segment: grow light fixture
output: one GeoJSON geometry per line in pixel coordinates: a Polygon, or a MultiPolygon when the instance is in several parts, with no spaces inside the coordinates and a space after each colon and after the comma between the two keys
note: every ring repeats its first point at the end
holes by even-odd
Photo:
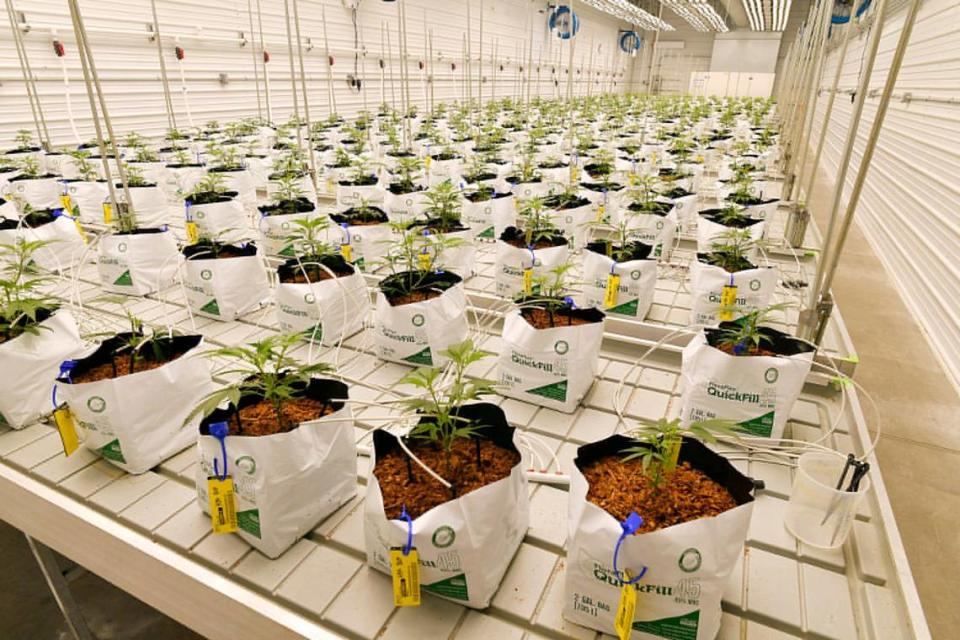
{"type": "Polygon", "coordinates": [[[725,21],[711,4],[706,0],[663,0],[664,4],[672,11],[681,17],[696,30],[702,32],[725,32],[729,31],[725,21]]]}
{"type": "Polygon", "coordinates": [[[792,0],[741,0],[750,22],[751,29],[757,31],[782,31],[786,29],[792,0]]]}
{"type": "Polygon", "coordinates": [[[675,28],[668,23],[633,4],[628,0],[582,0],[583,3],[593,8],[618,18],[644,30],[671,31],[675,28]]]}

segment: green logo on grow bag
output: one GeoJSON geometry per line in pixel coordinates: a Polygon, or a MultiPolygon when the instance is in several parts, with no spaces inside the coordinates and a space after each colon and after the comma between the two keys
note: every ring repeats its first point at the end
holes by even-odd
{"type": "Polygon", "coordinates": [[[635,299],[607,310],[607,313],[612,313],[633,316],[637,316],[639,300],[635,299]]]}
{"type": "Polygon", "coordinates": [[[252,510],[241,511],[237,513],[237,523],[239,528],[248,533],[258,538],[261,538],[261,532],[259,516],[259,509],[250,509],[252,510]]]}
{"type": "Polygon", "coordinates": [[[131,274],[129,270],[126,270],[115,280],[114,285],[121,286],[132,286],[133,283],[131,274]]]}
{"type": "Polygon", "coordinates": [[[761,288],[761,284],[759,280],[757,279],[752,279],[749,284],[749,288],[753,291],[757,291],[761,288]]]}
{"type": "Polygon", "coordinates": [[[402,359],[413,364],[426,365],[431,365],[433,364],[431,348],[428,346],[420,351],[402,359]]]}
{"type": "Polygon", "coordinates": [[[411,321],[414,326],[419,327],[423,326],[425,322],[425,317],[421,314],[417,314],[412,317],[411,321]]]}
{"type": "Polygon", "coordinates": [[[555,352],[560,355],[566,354],[569,350],[569,345],[565,340],[560,340],[555,343],[554,348],[555,352]]]}
{"type": "Polygon", "coordinates": [[[461,573],[434,583],[422,585],[423,590],[439,595],[460,600],[468,600],[468,590],[465,575],[461,573]]]}
{"type": "Polygon", "coordinates": [[[208,280],[212,279],[213,273],[212,275],[212,271],[208,269],[205,269],[200,272],[200,277],[204,280],[208,280]]]}
{"type": "Polygon", "coordinates": [[[314,294],[309,292],[304,295],[304,300],[307,304],[311,304],[315,303],[316,299],[314,294]]]}
{"type": "Polygon", "coordinates": [[[87,400],[86,404],[89,410],[95,413],[102,413],[105,409],[106,404],[104,399],[99,396],[92,396],[87,400]]]}
{"type": "Polygon", "coordinates": [[[765,381],[771,384],[775,383],[779,377],[779,371],[775,367],[771,367],[764,372],[764,377],[765,381]]]}
{"type": "Polygon", "coordinates": [[[641,276],[641,272],[638,270],[635,270],[631,271],[630,276],[632,280],[639,280],[641,276]]]}
{"type": "Polygon", "coordinates": [[[679,616],[654,620],[633,622],[632,629],[654,636],[679,640],[696,640],[698,631],[700,610],[695,610],[689,613],[679,616]]]}
{"type": "Polygon", "coordinates": [[[248,475],[254,475],[256,468],[256,461],[250,455],[245,455],[236,459],[234,464],[238,468],[244,471],[248,475]]]}
{"type": "Polygon", "coordinates": [[[102,447],[99,451],[102,456],[107,459],[122,463],[126,462],[122,452],[119,440],[115,439],[106,445],[102,447]]]}
{"type": "Polygon", "coordinates": [[[567,397],[567,380],[562,380],[558,382],[527,390],[527,393],[544,397],[548,399],[565,402],[567,397]]]}
{"type": "Polygon", "coordinates": [[[456,536],[455,532],[449,525],[444,525],[436,529],[432,536],[432,542],[435,547],[440,548],[447,548],[454,543],[456,536]]]}
{"type": "Polygon", "coordinates": [[[490,238],[490,239],[494,238],[495,233],[494,231],[494,227],[489,227],[477,235],[478,238],[490,238]]]}
{"type": "Polygon", "coordinates": [[[679,558],[678,563],[679,568],[683,571],[689,573],[697,571],[700,567],[702,563],[702,557],[697,548],[688,548],[682,552],[679,558]]]}
{"type": "Polygon", "coordinates": [[[213,315],[220,316],[220,311],[218,303],[215,298],[209,301],[200,308],[200,311],[213,315]]]}

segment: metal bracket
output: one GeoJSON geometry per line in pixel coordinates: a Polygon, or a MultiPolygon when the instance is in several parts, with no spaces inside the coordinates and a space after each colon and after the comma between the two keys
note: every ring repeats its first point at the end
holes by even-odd
{"type": "Polygon", "coordinates": [[[70,590],[67,578],[64,575],[51,549],[28,535],[24,534],[28,544],[33,554],[57,604],[60,609],[75,640],[94,640],[94,636],[90,631],[79,607],[70,590]]]}

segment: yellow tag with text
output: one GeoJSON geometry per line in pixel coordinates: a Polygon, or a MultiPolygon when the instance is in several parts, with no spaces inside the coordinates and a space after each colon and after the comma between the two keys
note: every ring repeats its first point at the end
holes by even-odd
{"type": "Polygon", "coordinates": [[[70,196],[66,194],[60,196],[61,207],[62,205],[63,209],[69,212],[72,212],[72,202],[70,196]]]}
{"type": "Polygon", "coordinates": [[[531,295],[533,291],[533,267],[524,268],[523,273],[523,293],[527,295],[531,295]]]}
{"type": "MultiPolygon", "coordinates": [[[[637,600],[637,592],[633,585],[627,584],[625,581],[621,589],[620,597],[615,619],[615,629],[617,637],[621,640],[628,640],[631,636],[633,621],[635,616],[637,600]]],[[[628,574],[624,572],[626,580],[629,580],[628,574]]]]}
{"type": "Polygon", "coordinates": [[[390,553],[390,560],[393,585],[394,605],[397,607],[420,606],[421,598],[418,553],[416,548],[411,548],[408,554],[404,556],[402,548],[391,548],[390,553]]]}
{"type": "Polygon", "coordinates": [[[605,213],[605,205],[602,203],[598,205],[596,217],[596,221],[598,222],[602,221],[605,213]]]}
{"type": "Polygon", "coordinates": [[[420,270],[429,270],[432,262],[432,258],[430,254],[422,252],[418,254],[418,262],[420,270]]]}
{"type": "Polygon", "coordinates": [[[111,224],[113,216],[112,213],[112,206],[108,203],[103,203],[103,215],[105,224],[111,224]]]}
{"type": "Polygon", "coordinates": [[[737,285],[725,285],[722,290],[720,298],[720,308],[718,316],[721,321],[729,321],[733,319],[734,311],[734,307],[736,303],[737,285]]]}
{"type": "Polygon", "coordinates": [[[76,424],[72,413],[68,407],[62,407],[54,410],[54,417],[62,443],[65,456],[69,456],[77,450],[79,446],[79,437],[76,424]]]}
{"type": "Polygon", "coordinates": [[[186,226],[187,239],[189,244],[196,244],[199,240],[198,229],[195,221],[186,221],[185,228],[186,226]]]}
{"type": "Polygon", "coordinates": [[[618,274],[610,273],[607,278],[606,289],[604,300],[604,305],[607,309],[617,305],[617,299],[618,301],[620,277],[618,274]]]}
{"type": "Polygon", "coordinates": [[[207,485],[213,533],[217,534],[236,532],[238,528],[236,508],[236,500],[233,481],[231,476],[227,476],[222,480],[209,475],[207,485]]]}
{"type": "Polygon", "coordinates": [[[341,254],[344,259],[349,262],[352,262],[353,258],[352,244],[341,244],[341,254]]]}

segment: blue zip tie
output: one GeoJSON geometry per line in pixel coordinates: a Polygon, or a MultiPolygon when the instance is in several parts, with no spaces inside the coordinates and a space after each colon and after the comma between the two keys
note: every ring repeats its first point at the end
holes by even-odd
{"type": "Polygon", "coordinates": [[[613,558],[613,567],[616,577],[627,585],[635,584],[641,580],[647,571],[648,567],[644,566],[636,577],[627,581],[623,580],[623,573],[617,568],[619,551],[625,539],[636,532],[643,523],[643,518],[635,512],[631,512],[621,524],[622,532],[615,546],[613,558]]]}
{"type": "Polygon", "coordinates": [[[228,461],[225,443],[225,439],[229,433],[228,423],[224,421],[209,424],[209,431],[210,435],[216,438],[220,442],[223,459],[223,474],[221,475],[219,471],[218,459],[214,458],[213,467],[214,465],[214,475],[221,481],[227,477],[228,465],[228,461]]]}
{"type": "Polygon", "coordinates": [[[406,521],[408,526],[407,533],[407,539],[402,551],[404,556],[410,555],[409,554],[412,549],[413,535],[412,519],[407,512],[404,504],[402,508],[402,512],[399,519],[406,521]]]}

